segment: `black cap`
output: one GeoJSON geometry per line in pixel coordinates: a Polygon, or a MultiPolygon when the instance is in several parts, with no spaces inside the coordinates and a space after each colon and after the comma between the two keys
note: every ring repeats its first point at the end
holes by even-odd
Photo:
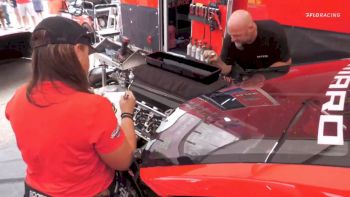
{"type": "Polygon", "coordinates": [[[76,22],[70,19],[59,16],[51,17],[46,18],[39,23],[34,29],[33,34],[37,31],[42,30],[46,31],[45,37],[45,42],[36,43],[32,43],[32,47],[35,48],[45,46],[49,44],[70,44],[74,45],[78,43],[83,44],[90,46],[90,53],[93,53],[95,51],[92,45],[94,36],[92,32],[88,32],[88,30],[80,25],[76,22]]]}

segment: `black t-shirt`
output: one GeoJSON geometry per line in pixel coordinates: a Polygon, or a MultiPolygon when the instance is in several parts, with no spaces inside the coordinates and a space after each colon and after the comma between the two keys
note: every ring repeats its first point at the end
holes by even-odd
{"type": "Polygon", "coordinates": [[[280,61],[287,61],[290,57],[289,50],[285,33],[283,29],[277,22],[271,21],[256,21],[258,31],[256,40],[251,44],[247,44],[243,45],[243,51],[236,48],[235,44],[231,41],[231,37],[228,35],[225,37],[221,54],[221,58],[226,64],[231,65],[237,64],[246,69],[253,69],[266,68],[270,66],[274,63],[280,61]]]}

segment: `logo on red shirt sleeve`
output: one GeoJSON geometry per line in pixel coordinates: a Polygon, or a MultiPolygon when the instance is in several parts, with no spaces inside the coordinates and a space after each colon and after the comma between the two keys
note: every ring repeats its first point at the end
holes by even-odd
{"type": "Polygon", "coordinates": [[[120,136],[120,125],[118,125],[116,129],[111,133],[111,139],[115,139],[113,138],[118,137],[120,136]]]}

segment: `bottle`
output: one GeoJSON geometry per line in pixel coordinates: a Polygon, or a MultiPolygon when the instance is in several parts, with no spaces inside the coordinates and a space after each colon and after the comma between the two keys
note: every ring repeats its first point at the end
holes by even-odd
{"type": "Polygon", "coordinates": [[[191,51],[191,57],[194,58],[195,58],[196,51],[197,47],[197,39],[195,39],[192,46],[191,51]]]}
{"type": "Polygon", "coordinates": [[[202,51],[202,46],[201,41],[198,41],[198,43],[195,55],[195,59],[200,60],[200,55],[202,51]]]}
{"type": "MultiPolygon", "coordinates": [[[[204,59],[205,64],[206,63],[209,63],[210,55],[204,59]]],[[[212,49],[210,45],[209,45],[205,51],[212,51],[212,49]]]]}
{"type": "Polygon", "coordinates": [[[194,4],[190,4],[190,15],[194,15],[195,13],[195,5],[194,4]]]}
{"type": "Polygon", "coordinates": [[[202,47],[202,49],[200,55],[200,59],[199,60],[203,62],[204,62],[204,53],[207,49],[207,44],[205,41],[202,47]]]}
{"type": "Polygon", "coordinates": [[[192,38],[190,38],[190,41],[188,45],[187,46],[187,54],[186,52],[187,56],[191,56],[192,44],[192,38]]]}

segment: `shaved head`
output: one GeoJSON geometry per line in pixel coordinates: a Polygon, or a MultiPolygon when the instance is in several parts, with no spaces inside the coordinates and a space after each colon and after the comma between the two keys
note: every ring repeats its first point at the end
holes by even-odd
{"type": "Polygon", "coordinates": [[[245,10],[235,10],[231,15],[228,22],[228,26],[233,26],[235,28],[246,28],[250,25],[254,23],[254,22],[249,12],[245,10]]]}
{"type": "Polygon", "coordinates": [[[234,42],[238,48],[244,44],[249,44],[255,40],[256,36],[256,25],[252,18],[251,14],[248,11],[244,10],[235,10],[231,15],[228,21],[227,26],[227,31],[228,33],[231,37],[232,42],[234,42]]]}

